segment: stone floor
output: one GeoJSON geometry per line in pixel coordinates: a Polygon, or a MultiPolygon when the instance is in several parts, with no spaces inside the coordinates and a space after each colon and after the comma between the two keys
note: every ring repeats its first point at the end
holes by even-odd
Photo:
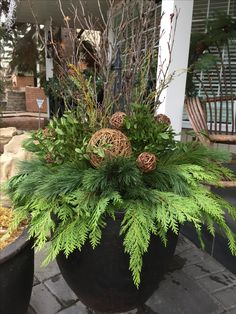
{"type": "MultiPolygon", "coordinates": [[[[212,313],[217,314],[229,313],[236,314],[236,276],[231,273],[209,255],[199,249],[191,242],[184,237],[180,236],[174,259],[169,271],[165,278],[160,284],[159,288],[154,293],[142,309],[135,310],[128,312],[131,314],[135,313],[142,314],[144,313],[151,314],[157,313],[162,314],[208,314],[212,313]]],[[[35,268],[35,280],[29,309],[27,314],[88,314],[95,313],[84,306],[66,284],[61,275],[56,262],[51,263],[47,268],[41,267],[41,263],[44,257],[44,252],[36,253],[35,268]]]]}

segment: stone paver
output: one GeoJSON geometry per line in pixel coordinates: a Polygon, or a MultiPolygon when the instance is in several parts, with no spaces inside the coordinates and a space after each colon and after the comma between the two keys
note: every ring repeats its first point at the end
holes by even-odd
{"type": "Polygon", "coordinates": [[[83,314],[88,314],[88,310],[87,307],[80,302],[77,302],[77,303],[70,307],[63,310],[57,313],[60,314],[76,314],[74,313],[83,314]]]}
{"type": "Polygon", "coordinates": [[[179,254],[184,252],[193,247],[191,242],[184,237],[179,237],[178,242],[178,244],[175,251],[175,252],[178,256],[179,254]]]}
{"type": "Polygon", "coordinates": [[[40,284],[40,282],[38,278],[34,276],[33,285],[34,286],[38,284],[40,284]]]}
{"type": "Polygon", "coordinates": [[[205,287],[210,293],[212,293],[218,290],[221,290],[227,287],[231,286],[236,285],[236,281],[235,276],[234,276],[231,274],[226,272],[223,272],[215,274],[210,274],[210,275],[200,279],[197,282],[201,285],[205,287]]]}
{"type": "MultiPolygon", "coordinates": [[[[236,276],[232,274],[210,256],[206,253],[197,248],[194,244],[182,236],[180,236],[175,255],[169,272],[151,297],[146,303],[142,309],[133,310],[122,314],[190,314],[236,314],[236,276]]],[[[45,257],[45,252],[36,253],[35,270],[35,274],[36,278],[31,299],[31,306],[27,314],[100,314],[86,308],[77,298],[67,285],[61,275],[56,262],[51,263],[46,267],[40,267],[42,261],[45,257]]]]}
{"type": "Polygon", "coordinates": [[[223,290],[215,293],[214,296],[224,305],[225,309],[228,309],[232,307],[236,307],[236,286],[232,287],[230,287],[223,290]]]}
{"type": "Polygon", "coordinates": [[[33,289],[30,303],[32,308],[34,309],[37,314],[54,314],[58,312],[62,307],[61,305],[56,299],[48,290],[45,286],[45,285],[41,283],[41,284],[34,286],[33,289]]]}
{"type": "Polygon", "coordinates": [[[45,250],[41,250],[40,252],[36,254],[35,263],[35,277],[41,282],[54,276],[60,273],[60,271],[56,261],[51,262],[47,267],[42,266],[42,263],[46,257],[47,253],[46,254],[48,245],[48,243],[45,248],[45,250]]]}
{"type": "MultiPolygon", "coordinates": [[[[184,274],[182,270],[178,270],[173,273],[171,273],[165,276],[165,280],[161,282],[159,288],[148,301],[146,304],[149,305],[152,310],[158,313],[173,314],[178,314],[189,313],[192,308],[191,313],[198,314],[209,313],[214,313],[219,309],[219,305],[212,300],[203,290],[199,288],[198,284],[189,277],[184,274]]],[[[223,307],[221,309],[223,312],[223,307]]]]}
{"type": "Polygon", "coordinates": [[[181,256],[180,257],[186,260],[185,263],[186,267],[188,265],[194,265],[198,263],[204,262],[205,257],[206,259],[206,254],[204,254],[204,252],[200,250],[196,250],[191,248],[191,249],[186,250],[177,255],[181,256]]]}
{"type": "Polygon", "coordinates": [[[78,301],[78,298],[68,286],[62,277],[62,276],[63,275],[59,274],[55,276],[44,282],[44,283],[50,292],[59,300],[62,305],[67,307],[73,304],[77,301],[78,301]]]}
{"type": "Polygon", "coordinates": [[[195,279],[203,278],[203,277],[211,275],[216,274],[225,270],[225,269],[222,265],[211,259],[207,259],[207,260],[202,261],[193,265],[184,265],[184,271],[187,275],[188,274],[195,279]]]}
{"type": "Polygon", "coordinates": [[[33,309],[31,305],[30,305],[28,309],[27,314],[37,314],[34,309],[33,309]]]}

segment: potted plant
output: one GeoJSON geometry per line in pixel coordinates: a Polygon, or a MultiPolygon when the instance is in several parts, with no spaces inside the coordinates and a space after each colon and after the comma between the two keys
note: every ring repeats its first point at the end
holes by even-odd
{"type": "Polygon", "coordinates": [[[1,297],[0,308],[0,313],[9,314],[15,313],[26,314],[30,299],[32,289],[34,268],[34,252],[32,248],[33,241],[28,239],[26,225],[24,221],[20,223],[18,227],[9,234],[7,234],[7,229],[13,217],[13,209],[0,207],[0,293],[1,297]]]}
{"type": "Polygon", "coordinates": [[[157,287],[174,252],[180,227],[186,222],[192,223],[201,239],[201,228],[204,223],[213,236],[217,224],[227,237],[232,254],[236,253],[235,235],[231,231],[225,219],[225,211],[236,219],[236,209],[206,188],[205,184],[220,184],[222,177],[233,178],[232,172],[219,164],[229,157],[227,153],[207,148],[196,142],[184,143],[175,141],[169,118],[161,114],[154,117],[148,105],[135,104],[128,115],[120,112],[114,114],[110,118],[102,116],[100,123],[107,123],[106,127],[99,125],[97,119],[93,120],[91,114],[85,119],[80,110],[68,111],[62,117],[51,120],[46,130],[38,130],[25,145],[25,148],[35,153],[35,158],[21,163],[19,173],[8,182],[7,190],[12,200],[15,210],[14,225],[30,217],[29,226],[29,234],[37,250],[43,248],[50,235],[50,246],[45,264],[56,258],[63,275],[70,286],[84,303],[96,310],[110,312],[125,311],[138,306],[148,298],[157,287]]]}
{"type": "MultiPolygon", "coordinates": [[[[234,175],[220,164],[230,158],[228,153],[210,149],[196,142],[184,143],[176,141],[170,119],[164,115],[154,116],[155,101],[173,77],[162,71],[163,77],[159,88],[155,89],[149,80],[151,69],[156,67],[155,45],[157,40],[150,35],[150,41],[145,37],[150,25],[147,20],[149,14],[143,14],[142,8],[135,6],[135,23],[130,23],[134,17],[125,0],[122,15],[115,24],[114,34],[133,34],[123,30],[132,27],[138,36],[123,39],[132,44],[127,55],[128,65],[121,71],[119,49],[111,49],[116,54],[111,56],[107,53],[109,37],[102,37],[99,42],[105,46],[97,49],[94,57],[97,65],[87,77],[77,67],[79,60],[75,61],[75,66],[63,66],[66,70],[64,74],[60,73],[61,90],[66,91],[63,95],[73,100],[73,109],[67,109],[61,118],[53,118],[46,129],[35,132],[25,145],[26,149],[34,153],[34,159],[22,162],[17,175],[10,179],[6,188],[15,208],[15,224],[29,217],[29,233],[37,250],[42,248],[50,238],[50,245],[45,264],[56,258],[63,276],[82,302],[96,310],[106,312],[123,312],[142,305],[157,287],[174,253],[180,228],[186,221],[192,223],[201,239],[201,227],[204,222],[207,226],[209,231],[213,236],[216,223],[227,236],[232,254],[236,254],[235,236],[230,229],[225,219],[225,211],[236,219],[236,209],[207,189],[205,185],[213,183],[219,186],[222,177],[232,180],[234,175]],[[103,100],[97,100],[98,82],[102,85],[103,100]],[[142,43],[147,43],[144,51],[142,43]]],[[[107,24],[103,33],[107,36],[111,25],[107,24]]],[[[112,21],[112,7],[109,11],[108,21],[112,21]]],[[[78,43],[78,35],[71,33],[71,38],[76,35],[75,42],[78,43]]],[[[116,48],[119,35],[114,38],[116,48]]],[[[150,6],[147,12],[152,12],[150,6]]],[[[91,22],[89,18],[88,29],[91,22]]]]}

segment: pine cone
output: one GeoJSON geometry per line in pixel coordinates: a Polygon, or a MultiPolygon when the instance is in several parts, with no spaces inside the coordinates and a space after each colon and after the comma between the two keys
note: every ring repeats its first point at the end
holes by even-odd
{"type": "Polygon", "coordinates": [[[153,171],[156,167],[157,158],[154,154],[146,152],[142,152],[138,157],[136,161],[139,168],[141,170],[144,172],[149,172],[153,171]]]}
{"type": "Polygon", "coordinates": [[[112,127],[119,130],[121,129],[123,125],[124,119],[126,115],[124,112],[115,112],[110,118],[109,122],[112,127]]]}
{"type": "Polygon", "coordinates": [[[171,123],[171,121],[169,117],[163,114],[159,114],[156,116],[155,117],[156,122],[161,123],[165,123],[163,124],[170,125],[171,123]]]}

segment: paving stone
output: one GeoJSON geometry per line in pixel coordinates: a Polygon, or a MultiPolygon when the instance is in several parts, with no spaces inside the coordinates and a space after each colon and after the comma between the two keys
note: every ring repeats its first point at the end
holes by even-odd
{"type": "Polygon", "coordinates": [[[48,290],[42,283],[41,284],[34,286],[32,292],[30,304],[31,306],[37,314],[54,314],[58,312],[62,308],[58,301],[56,299],[48,290]]]}
{"type": "Polygon", "coordinates": [[[193,278],[197,279],[201,278],[210,274],[213,274],[224,271],[225,268],[220,264],[211,258],[205,259],[203,259],[205,260],[194,265],[184,265],[182,269],[184,272],[193,278]]]}
{"type": "MultiPolygon", "coordinates": [[[[113,314],[153,314],[152,310],[150,313],[149,310],[150,308],[148,306],[144,305],[145,306],[141,309],[135,309],[127,312],[123,312],[115,313],[113,314]]],[[[87,313],[90,314],[105,314],[107,313],[95,311],[89,308],[87,308],[87,313]]]]}
{"type": "Polygon", "coordinates": [[[46,257],[47,254],[46,251],[48,247],[48,243],[45,248],[39,252],[35,254],[35,275],[37,279],[41,282],[56,275],[60,273],[60,271],[56,261],[51,262],[50,264],[45,267],[46,266],[42,266],[42,263],[46,257]]]}
{"type": "Polygon", "coordinates": [[[202,278],[199,279],[198,282],[201,285],[206,288],[208,292],[212,293],[220,289],[226,288],[229,286],[233,286],[231,285],[236,284],[236,281],[234,276],[227,272],[223,272],[215,274],[210,274],[209,276],[202,278]]]}
{"type": "Polygon", "coordinates": [[[31,305],[28,307],[27,314],[37,314],[33,308],[32,309],[31,305]]]}
{"type": "Polygon", "coordinates": [[[197,249],[194,245],[194,247],[177,255],[180,257],[186,259],[186,261],[185,265],[193,265],[197,264],[201,262],[204,262],[205,257],[206,259],[207,254],[199,249],[197,249]]]}
{"type": "Polygon", "coordinates": [[[186,262],[186,259],[184,258],[182,258],[178,255],[174,255],[174,256],[171,261],[169,266],[168,267],[168,272],[173,272],[179,269],[182,269],[184,266],[186,262]]]}
{"type": "Polygon", "coordinates": [[[40,283],[40,282],[37,277],[34,276],[33,285],[34,286],[40,283]]]}
{"type": "Polygon", "coordinates": [[[74,293],[69,287],[63,278],[61,274],[59,274],[55,276],[44,282],[44,283],[50,291],[57,299],[62,305],[67,307],[70,305],[75,303],[78,299],[78,298],[74,293]]]}
{"type": "Polygon", "coordinates": [[[226,309],[230,308],[234,306],[236,306],[236,286],[234,286],[221,291],[216,292],[214,295],[225,307],[226,309]]]}
{"type": "Polygon", "coordinates": [[[193,279],[184,274],[182,270],[178,270],[173,273],[166,275],[165,280],[161,282],[157,290],[147,302],[146,304],[155,312],[163,314],[181,314],[185,313],[187,314],[191,312],[191,314],[207,314],[219,312],[220,310],[224,310],[202,289],[193,279]]]}
{"type": "Polygon", "coordinates": [[[119,314],[145,314],[143,313],[149,314],[148,310],[147,309],[146,307],[145,310],[145,311],[135,309],[130,311],[121,313],[116,313],[119,314]]]}
{"type": "Polygon", "coordinates": [[[77,302],[77,303],[72,306],[71,306],[68,308],[64,309],[57,313],[60,314],[87,314],[89,313],[87,307],[83,304],[81,302],[77,302]]]}
{"type": "MultiPolygon", "coordinates": [[[[79,301],[77,303],[73,305],[58,312],[58,314],[105,314],[107,313],[102,313],[100,312],[94,311],[91,309],[87,308],[84,304],[79,301]]],[[[138,310],[136,309],[127,312],[123,312],[115,313],[113,314],[156,314],[147,306],[144,307],[146,308],[138,310]]]]}
{"type": "Polygon", "coordinates": [[[186,238],[180,234],[179,236],[177,245],[175,253],[178,254],[194,247],[193,243],[191,242],[186,238]]]}

